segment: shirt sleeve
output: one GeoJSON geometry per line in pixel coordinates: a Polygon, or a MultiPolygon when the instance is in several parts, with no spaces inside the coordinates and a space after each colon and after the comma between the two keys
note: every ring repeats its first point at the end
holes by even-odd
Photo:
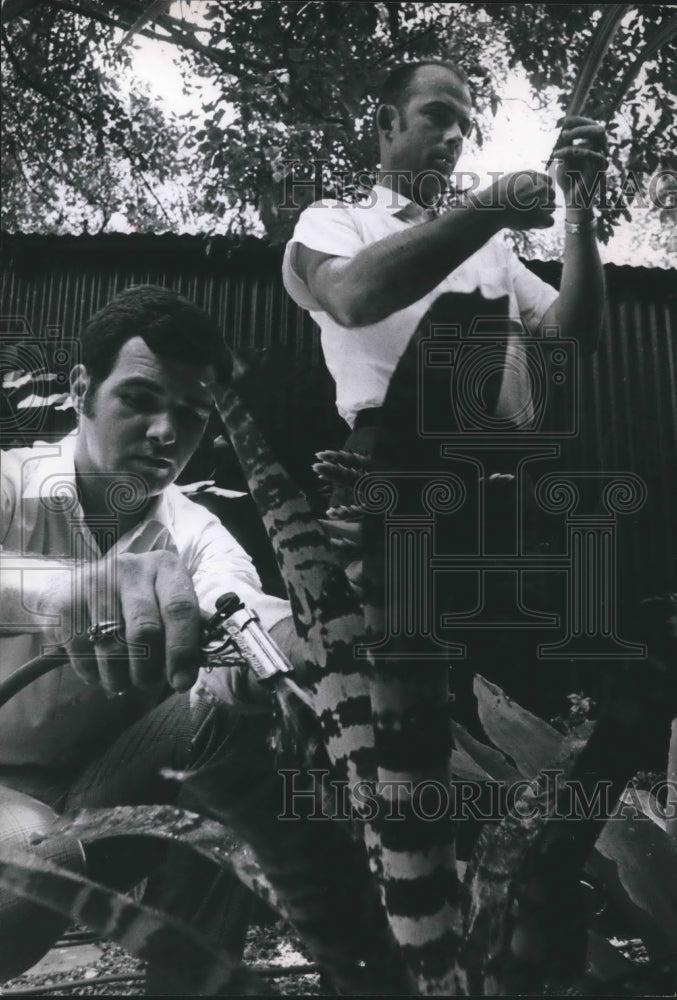
{"type": "Polygon", "coordinates": [[[2,451],[0,455],[0,547],[1,549],[15,519],[21,472],[21,465],[10,451],[2,451]]]}
{"type": "Polygon", "coordinates": [[[250,557],[216,517],[209,515],[201,532],[199,547],[194,556],[191,571],[194,588],[202,611],[211,615],[214,611],[217,598],[230,591],[237,593],[242,602],[258,614],[265,629],[269,631],[277,622],[290,614],[289,602],[263,592],[258,574],[250,557]]]}
{"type": "Polygon", "coordinates": [[[559,295],[557,290],[534,274],[522,263],[514,252],[508,251],[508,268],[520,314],[524,323],[531,334],[535,334],[544,315],[559,295]]]}
{"type": "MultiPolygon", "coordinates": [[[[215,609],[216,600],[224,593],[235,592],[243,603],[258,614],[265,629],[269,631],[276,623],[290,615],[289,602],[263,592],[258,575],[250,557],[216,517],[201,509],[205,517],[200,529],[200,540],[191,568],[193,584],[202,612],[211,615],[215,609]]],[[[242,667],[234,665],[208,671],[201,669],[192,691],[192,697],[205,698],[214,702],[228,704],[242,714],[253,714],[270,711],[267,700],[252,696],[251,683],[242,667]]]]}
{"type": "Polygon", "coordinates": [[[284,285],[291,298],[301,307],[311,311],[322,311],[322,308],[292,266],[293,248],[298,243],[318,252],[346,258],[354,257],[365,246],[356,224],[354,211],[350,206],[334,200],[328,200],[314,203],[301,213],[292,237],[285,249],[282,271],[284,285]]]}

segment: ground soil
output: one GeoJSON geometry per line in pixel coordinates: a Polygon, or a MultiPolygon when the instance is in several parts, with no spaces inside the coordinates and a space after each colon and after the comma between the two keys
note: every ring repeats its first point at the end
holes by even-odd
{"type": "MultiPolygon", "coordinates": [[[[0,997],[25,995],[40,996],[143,996],[143,978],[144,964],[113,943],[89,939],[84,928],[73,928],[37,966],[22,976],[0,987],[0,997]],[[110,975],[138,977],[128,981],[98,983],[97,978],[110,975]],[[81,986],[68,988],[65,984],[82,980],[81,986]],[[52,989],[63,982],[65,989],[52,989]],[[49,992],[42,992],[49,986],[49,992]]],[[[254,970],[268,973],[273,967],[276,973],[273,979],[275,987],[283,996],[326,996],[316,972],[304,974],[296,969],[311,960],[305,946],[283,921],[262,925],[254,925],[249,928],[243,960],[254,970]],[[284,975],[284,968],[290,968],[290,974],[284,975]]],[[[612,939],[611,943],[637,967],[647,964],[648,957],[640,939],[612,939]]],[[[578,988],[554,986],[543,991],[545,996],[579,996],[592,995],[578,988]]],[[[663,991],[651,989],[634,994],[638,996],[666,995],[663,991]]]]}
{"type": "MultiPolygon", "coordinates": [[[[5,997],[28,989],[35,996],[143,996],[143,980],[97,984],[95,980],[100,976],[119,975],[137,975],[143,972],[144,964],[111,942],[99,942],[94,950],[99,956],[93,956],[91,947],[75,944],[67,946],[72,958],[66,971],[55,971],[63,962],[61,957],[66,950],[63,946],[53,950],[49,958],[22,976],[0,987],[0,996],[5,997]],[[86,979],[81,987],[42,993],[42,987],[86,979]],[[72,964],[78,961],[78,949],[89,961],[84,965],[72,964]]],[[[243,960],[253,969],[295,967],[311,961],[302,942],[281,922],[271,925],[250,927],[243,960]]],[[[321,996],[318,973],[304,974],[295,973],[291,975],[274,976],[275,988],[285,996],[321,996]]]]}

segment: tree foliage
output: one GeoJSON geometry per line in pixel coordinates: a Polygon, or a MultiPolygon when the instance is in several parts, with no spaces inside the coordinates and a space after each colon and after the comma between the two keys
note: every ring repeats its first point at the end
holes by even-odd
{"type": "MultiPolygon", "coordinates": [[[[374,95],[388,70],[399,61],[415,58],[447,58],[462,64],[468,73],[478,110],[473,142],[480,144],[498,106],[500,87],[509,69],[523,66],[537,95],[557,95],[564,109],[604,4],[466,4],[310,0],[149,3],[145,0],[6,0],[5,9],[3,86],[6,206],[5,226],[20,229],[64,201],[63,186],[90,206],[96,203],[104,227],[112,207],[128,207],[140,228],[181,228],[187,209],[205,213],[217,229],[250,230],[255,209],[271,237],[284,238],[294,217],[287,191],[292,170],[320,160],[325,185],[336,172],[373,167],[376,155],[372,123],[374,95]],[[118,83],[129,67],[134,34],[173,45],[182,65],[188,90],[195,79],[211,81],[216,95],[199,114],[171,120],[141,94],[126,101],[118,83]],[[161,186],[179,166],[189,191],[178,210],[172,193],[163,218],[161,186]]],[[[643,184],[660,168],[674,167],[676,49],[665,43],[643,63],[638,58],[675,17],[672,4],[645,4],[630,8],[595,79],[586,112],[617,124],[611,150],[613,190],[616,202],[629,170],[643,184]]]]}
{"type": "MultiPolygon", "coordinates": [[[[155,193],[156,186],[170,178],[180,146],[181,133],[144,94],[125,95],[113,74],[105,71],[106,59],[111,55],[113,39],[94,22],[40,3],[27,16],[3,27],[3,185],[11,229],[104,229],[113,211],[127,207],[146,228],[171,228],[172,222],[155,193]]],[[[129,53],[120,53],[119,70],[129,64],[129,53]]]]}

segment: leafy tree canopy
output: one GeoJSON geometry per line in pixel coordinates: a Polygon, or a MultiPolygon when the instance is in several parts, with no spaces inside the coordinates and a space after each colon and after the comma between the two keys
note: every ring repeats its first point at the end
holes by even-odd
{"type": "MultiPolygon", "coordinates": [[[[448,58],[467,70],[478,110],[473,140],[480,145],[498,106],[501,86],[510,70],[521,66],[542,101],[556,97],[564,111],[605,4],[374,2],[342,0],[181,0],[4,0],[2,37],[4,228],[78,231],[94,211],[98,228],[104,229],[113,211],[123,210],[141,230],[182,230],[189,217],[208,216],[210,230],[248,232],[260,217],[271,239],[285,239],[296,213],[284,204],[293,164],[321,162],[325,186],[337,172],[373,167],[377,158],[372,124],[373,96],[388,70],[399,61],[415,58],[448,58]],[[119,83],[129,70],[135,35],[172,44],[184,70],[187,90],[206,79],[216,95],[199,114],[181,118],[164,113],[142,91],[129,95],[119,83]]],[[[641,188],[645,202],[665,224],[675,218],[668,193],[674,185],[677,60],[675,7],[669,3],[628,6],[623,21],[594,77],[585,113],[615,125],[611,150],[609,210],[604,213],[607,236],[624,211],[618,197],[641,188]]]]}

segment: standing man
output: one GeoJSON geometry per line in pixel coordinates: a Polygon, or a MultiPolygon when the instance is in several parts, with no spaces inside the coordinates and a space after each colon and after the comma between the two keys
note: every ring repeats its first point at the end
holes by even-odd
{"type": "MultiPolygon", "coordinates": [[[[415,332],[432,318],[437,325],[454,324],[456,307],[460,302],[465,322],[471,307],[505,323],[504,358],[491,372],[490,395],[485,383],[472,402],[476,412],[483,404],[491,427],[523,431],[534,425],[534,399],[526,341],[547,327],[557,328],[562,339],[577,339],[582,357],[595,350],[603,320],[604,278],[596,241],[594,212],[581,195],[596,188],[595,181],[606,166],[606,139],[603,127],[585,118],[565,118],[555,155],[557,180],[566,204],[564,260],[559,293],[530,272],[503,242],[501,229],[540,230],[554,225],[555,187],[547,173],[528,170],[500,175],[489,188],[474,192],[465,205],[438,214],[431,210],[449,184],[472,124],[472,100],[463,70],[447,62],[422,61],[396,67],[385,82],[377,104],[376,121],[381,160],[376,183],[365,202],[350,204],[328,199],[311,204],[301,215],[284,256],[283,275],[286,291],[318,322],[325,361],[336,383],[337,409],[351,429],[345,448],[368,455],[373,452],[382,405],[397,364],[415,332]]],[[[516,503],[516,492],[504,482],[512,461],[498,432],[483,453],[488,478],[496,481],[482,511],[487,533],[515,523],[507,503],[516,503]]],[[[471,704],[470,679],[457,670],[457,708],[471,704]]],[[[335,487],[330,505],[354,503],[352,489],[335,487]]],[[[527,502],[531,483],[526,475],[516,485],[527,502]]],[[[481,662],[481,672],[491,674],[492,651],[481,662]]],[[[360,579],[361,563],[351,566],[352,577],[360,579]]],[[[495,630],[486,632],[488,645],[495,641],[495,630]]],[[[463,532],[465,523],[459,514],[457,531],[463,532]]],[[[474,713],[461,720],[474,726],[474,713]]],[[[523,690],[510,691],[519,701],[523,690]]]]}
{"type": "Polygon", "coordinates": [[[440,294],[480,292],[487,300],[508,296],[510,317],[523,323],[525,334],[511,334],[494,414],[526,427],[532,418],[531,391],[526,366],[515,362],[523,351],[522,336],[536,334],[541,326],[558,326],[562,336],[578,338],[583,353],[594,350],[602,323],[604,286],[592,208],[577,202],[575,173],[579,173],[590,191],[598,172],[605,169],[606,138],[602,127],[585,118],[566,118],[555,155],[558,180],[566,202],[566,240],[560,293],[531,274],[505,246],[498,233],[505,228],[525,230],[552,227],[556,193],[549,175],[533,170],[503,175],[488,188],[473,195],[470,203],[435,217],[431,210],[456,166],[472,121],[472,101],[462,69],[445,62],[411,62],[395,69],[384,84],[376,114],[381,163],[377,182],[366,202],[351,205],[332,200],[316,202],[303,211],[284,256],[283,275],[286,290],[319,324],[325,361],[336,383],[338,411],[353,430],[346,447],[370,452],[377,417],[396,364],[417,327],[440,294]]]}
{"type": "MultiPolygon", "coordinates": [[[[206,427],[217,379],[229,373],[221,332],[203,311],[172,290],[151,286],[128,287],[89,320],[81,334],[81,361],[71,373],[71,393],[78,415],[78,428],[59,443],[5,452],[2,465],[2,561],[0,631],[0,681],[38,655],[59,650],[69,657],[64,665],[33,681],[0,709],[0,841],[29,849],[31,834],[46,828],[61,809],[172,802],[178,786],[160,777],[162,767],[193,768],[215,758],[226,741],[252,754],[266,744],[267,699],[244,669],[201,670],[200,622],[213,613],[218,596],[232,590],[257,613],[273,637],[286,646],[291,633],[288,602],[263,594],[253,562],[217,518],[186,498],[174,484],[195,450],[206,427]],[[260,714],[239,727],[237,707],[260,714]]],[[[61,919],[0,889],[0,983],[34,963],[60,933],[61,919]]],[[[87,851],[87,872],[121,888],[147,874],[140,847],[120,858],[95,845],[87,851]]],[[[84,863],[79,843],[53,844],[60,862],[80,868],[84,863]]]]}

